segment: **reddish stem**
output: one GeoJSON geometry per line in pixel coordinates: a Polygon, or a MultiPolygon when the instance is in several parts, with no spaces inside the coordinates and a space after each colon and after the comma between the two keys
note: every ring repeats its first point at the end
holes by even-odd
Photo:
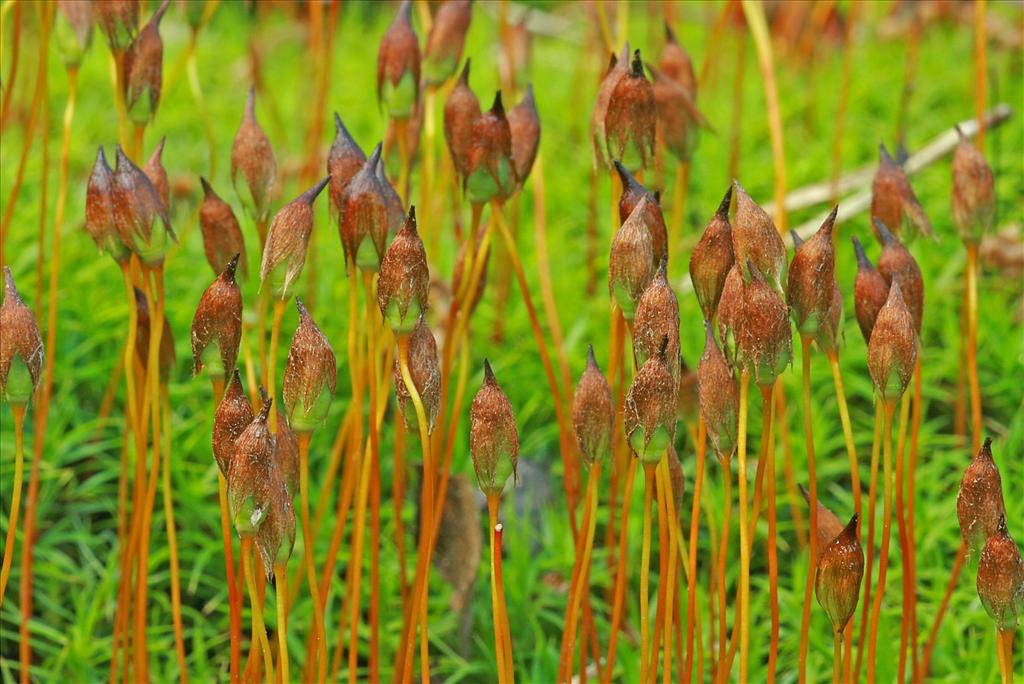
{"type": "Polygon", "coordinates": [[[637,464],[637,459],[633,458],[630,462],[625,481],[621,511],[621,522],[619,531],[618,554],[618,565],[615,575],[612,621],[604,675],[603,684],[610,684],[614,668],[618,633],[621,625],[627,569],[628,565],[626,558],[628,543],[628,516],[637,464]]]}
{"type": "Polygon", "coordinates": [[[696,472],[694,478],[694,491],[692,503],[688,555],[687,626],[685,663],[682,681],[690,681],[693,662],[695,616],[696,611],[697,557],[699,529],[699,517],[706,456],[706,428],[702,415],[699,420],[698,435],[696,447],[696,472]]]}

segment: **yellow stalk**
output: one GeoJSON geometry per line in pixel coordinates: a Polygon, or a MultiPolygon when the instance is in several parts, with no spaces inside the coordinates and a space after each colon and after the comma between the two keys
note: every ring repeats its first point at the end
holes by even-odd
{"type": "MultiPolygon", "coordinates": [[[[424,474],[421,510],[424,518],[421,535],[429,538],[432,527],[433,495],[433,485],[431,453],[426,414],[420,395],[409,370],[408,339],[400,335],[397,339],[399,351],[399,361],[400,373],[408,391],[416,414],[423,455],[423,470],[424,474]]],[[[410,681],[413,656],[413,647],[417,622],[419,622],[421,663],[421,678],[424,684],[429,684],[429,674],[428,627],[425,618],[429,578],[430,558],[432,545],[421,540],[422,572],[417,572],[418,586],[414,585],[412,621],[407,641],[402,682],[410,681]]]]}
{"type": "Polygon", "coordinates": [[[6,537],[2,567],[0,574],[0,605],[1,607],[9,578],[10,569],[13,559],[13,554],[20,504],[23,479],[24,461],[24,441],[23,434],[26,405],[12,405],[12,409],[15,431],[15,468],[11,506],[8,517],[9,523],[6,537]]]}
{"type": "Polygon", "coordinates": [[[167,383],[162,383],[161,388],[163,415],[163,451],[161,459],[162,489],[166,531],[168,542],[171,589],[172,618],[175,640],[176,655],[179,667],[179,680],[181,684],[187,684],[188,679],[181,610],[179,562],[173,503],[172,486],[170,474],[170,448],[171,442],[170,433],[171,417],[167,383]]]}
{"type": "Polygon", "coordinates": [[[286,563],[277,563],[274,567],[276,586],[275,596],[276,604],[278,647],[279,651],[278,662],[282,682],[287,683],[291,682],[290,676],[287,640],[287,598],[288,594],[287,581],[287,570],[286,563]]]}
{"type": "Polygon", "coordinates": [[[748,370],[744,369],[740,373],[740,386],[737,449],[739,496],[740,569],[740,601],[737,607],[737,619],[738,625],[734,625],[734,630],[738,627],[740,631],[740,682],[748,681],[749,626],[750,566],[750,546],[748,540],[750,533],[748,529],[747,476],[747,430],[748,400],[750,376],[748,370]]]}
{"type": "Polygon", "coordinates": [[[855,510],[858,515],[858,536],[859,531],[861,508],[861,487],[859,471],[859,464],[853,434],[838,357],[836,351],[830,351],[827,356],[831,367],[834,383],[835,391],[849,464],[854,501],[855,510]]]}
{"type": "Polygon", "coordinates": [[[883,521],[881,546],[879,558],[879,570],[878,583],[872,607],[871,624],[868,639],[867,668],[867,678],[870,683],[876,681],[876,654],[878,626],[885,589],[890,541],[893,489],[892,438],[892,426],[895,402],[886,400],[884,407],[884,418],[882,438],[883,448],[883,521]]]}
{"type": "MultiPolygon", "coordinates": [[[[313,552],[314,538],[311,532],[309,510],[309,451],[311,435],[309,432],[298,435],[300,459],[300,494],[301,520],[304,542],[309,551],[305,555],[307,580],[309,584],[314,616],[313,634],[317,644],[318,666],[318,683],[323,684],[326,678],[326,638],[324,632],[324,622],[323,607],[316,578],[316,573],[313,561],[313,552]]],[[[271,416],[277,412],[272,410],[271,416]]]]}
{"type": "Polygon", "coordinates": [[[783,234],[787,231],[788,216],[785,208],[786,188],[786,170],[782,123],[775,77],[774,61],[769,32],[762,4],[753,0],[742,0],[742,8],[754,41],[765,89],[775,177],[774,200],[776,213],[774,217],[777,229],[783,234]]]}
{"type": "Polygon", "coordinates": [[[488,495],[487,499],[489,516],[489,547],[492,614],[493,629],[495,642],[495,651],[498,679],[499,684],[507,684],[507,668],[505,657],[503,626],[496,573],[496,566],[495,531],[498,524],[498,508],[500,500],[499,496],[488,495]]]}
{"type": "Polygon", "coordinates": [[[803,684],[806,680],[806,659],[808,646],[810,615],[815,570],[818,556],[817,521],[817,508],[818,504],[812,418],[812,409],[810,389],[810,370],[811,338],[806,335],[801,335],[802,356],[803,418],[808,471],[809,511],[809,556],[807,576],[805,584],[799,654],[799,683],[803,684]]]}
{"type": "MultiPolygon", "coordinates": [[[[286,301],[282,298],[274,298],[274,304],[269,353],[265,367],[264,385],[271,400],[276,400],[276,369],[281,323],[283,317],[286,301]]],[[[277,418],[278,410],[270,410],[269,423],[271,432],[276,435],[278,431],[277,418]]]]}
{"type": "Polygon", "coordinates": [[[647,683],[650,664],[649,644],[650,640],[649,611],[649,586],[652,516],[652,506],[654,490],[655,472],[655,466],[644,464],[645,490],[640,577],[641,660],[640,682],[647,683]]]}
{"type": "MultiPolygon", "coordinates": [[[[668,520],[659,521],[660,525],[668,525],[670,532],[670,543],[668,565],[668,573],[663,585],[666,596],[665,602],[666,610],[664,621],[664,649],[663,684],[670,684],[672,676],[672,660],[673,612],[675,605],[674,594],[677,582],[676,575],[677,556],[681,548],[680,540],[681,536],[678,525],[678,518],[675,506],[674,496],[668,471],[668,460],[664,456],[658,466],[659,487],[664,493],[668,514],[668,520]]],[[[655,652],[652,656],[651,679],[655,680],[657,655],[655,652]]],[[[692,577],[688,579],[688,584],[695,584],[692,577]]]]}
{"type": "Polygon", "coordinates": [[[877,491],[877,482],[881,444],[881,432],[883,424],[883,409],[881,401],[876,403],[870,471],[868,503],[868,532],[865,568],[864,591],[864,597],[861,602],[861,624],[858,645],[857,661],[853,679],[859,682],[859,675],[862,665],[870,612],[873,585],[872,581],[874,546],[875,518],[877,491]]]}
{"type": "Polygon", "coordinates": [[[242,537],[241,551],[243,568],[250,599],[252,617],[251,622],[253,649],[261,652],[262,656],[265,676],[270,677],[274,670],[263,617],[263,610],[252,571],[253,540],[252,536],[246,535],[242,537]]]}

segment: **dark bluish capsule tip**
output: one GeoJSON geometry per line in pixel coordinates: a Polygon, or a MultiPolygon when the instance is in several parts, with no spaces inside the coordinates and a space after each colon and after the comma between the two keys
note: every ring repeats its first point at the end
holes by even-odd
{"type": "Polygon", "coordinates": [[[862,244],[856,236],[851,236],[851,240],[853,244],[855,251],[858,264],[858,270],[871,270],[875,267],[867,256],[862,244]]]}
{"type": "Polygon", "coordinates": [[[224,274],[228,282],[234,283],[235,279],[236,271],[240,256],[240,253],[236,253],[232,259],[230,260],[225,269],[224,274]]]}
{"type": "Polygon", "coordinates": [[[727,220],[732,197],[733,187],[730,185],[727,189],[719,206],[716,212],[716,215],[727,220]]]}
{"type": "Polygon", "coordinates": [[[677,40],[675,35],[671,27],[667,21],[665,21],[664,26],[666,42],[672,44],[677,44],[677,40]]]}
{"type": "Polygon", "coordinates": [[[883,222],[876,217],[872,220],[884,246],[889,246],[893,244],[898,244],[899,241],[885,225],[883,222]]]}

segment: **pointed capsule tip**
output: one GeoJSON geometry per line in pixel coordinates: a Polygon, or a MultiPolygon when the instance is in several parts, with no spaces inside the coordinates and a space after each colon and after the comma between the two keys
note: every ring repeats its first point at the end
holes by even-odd
{"type": "Polygon", "coordinates": [[[879,145],[880,162],[888,164],[895,164],[895,161],[883,141],[879,145]]]}
{"type": "Polygon", "coordinates": [[[733,187],[731,184],[727,189],[716,212],[716,215],[727,220],[732,197],[733,187]]]}
{"type": "Polygon", "coordinates": [[[199,178],[202,189],[203,189],[204,197],[210,197],[213,191],[212,187],[205,177],[201,176],[199,178]]]}
{"type": "Polygon", "coordinates": [[[640,50],[636,49],[633,54],[633,59],[631,65],[631,75],[635,78],[643,78],[643,59],[642,61],[640,50]]]}
{"type": "Polygon", "coordinates": [[[668,345],[669,340],[667,335],[663,335],[660,342],[659,348],[659,352],[658,356],[661,361],[666,364],[668,363],[667,355],[667,351],[668,345]]]}
{"type": "Polygon", "coordinates": [[[18,293],[13,276],[13,275],[8,264],[3,267],[5,296],[13,294],[16,297],[18,297],[18,293]]]}
{"type": "Polygon", "coordinates": [[[831,234],[837,219],[839,206],[835,204],[819,230],[823,231],[827,234],[831,234]]]}
{"type": "Polygon", "coordinates": [[[415,205],[410,204],[406,220],[405,228],[414,234],[417,234],[417,222],[415,205]]]}
{"type": "Polygon", "coordinates": [[[494,100],[492,105],[491,112],[495,114],[500,116],[504,116],[504,108],[502,100],[502,94],[501,90],[496,91],[494,100]]]}
{"type": "Polygon", "coordinates": [[[300,196],[307,204],[311,205],[330,181],[330,174],[300,196]]]}
{"type": "Polygon", "coordinates": [[[896,162],[901,166],[906,163],[906,162],[909,157],[909,152],[904,143],[900,142],[897,148],[896,162]]]}
{"type": "MultiPolygon", "coordinates": [[[[263,404],[257,417],[257,420],[262,423],[266,423],[268,419],[269,413],[273,404],[273,397],[264,397],[263,404]]],[[[265,395],[265,389],[261,388],[261,395],[265,395]]]]}
{"type": "Polygon", "coordinates": [[[717,347],[717,341],[715,338],[713,326],[709,319],[704,319],[705,337],[705,342],[706,346],[713,346],[717,347]]]}
{"type": "Polygon", "coordinates": [[[891,283],[887,299],[887,304],[898,301],[903,304],[903,298],[901,289],[898,280],[894,278],[891,283]]]}
{"type": "Polygon", "coordinates": [[[632,176],[619,159],[614,159],[613,164],[622,182],[624,187],[631,185],[633,180],[632,176]]]}
{"type": "Polygon", "coordinates": [[[224,275],[228,282],[234,283],[235,279],[237,266],[240,258],[240,253],[236,253],[226,266],[224,273],[224,275]]]}
{"type": "Polygon", "coordinates": [[[163,0],[163,1],[156,11],[151,19],[151,23],[152,23],[158,26],[170,4],[170,0],[163,0]]]}
{"type": "Polygon", "coordinates": [[[668,21],[664,21],[664,26],[666,42],[672,44],[678,44],[676,37],[668,21]]]}
{"type": "Polygon", "coordinates": [[[875,267],[867,256],[863,246],[859,239],[855,236],[851,236],[851,240],[853,244],[855,251],[858,264],[858,270],[871,270],[875,267]]]}
{"type": "Polygon", "coordinates": [[[598,369],[598,365],[592,344],[588,344],[588,355],[587,360],[588,366],[593,368],[598,369]]]}
{"type": "Polygon", "coordinates": [[[471,67],[471,58],[467,57],[460,75],[459,80],[460,83],[468,87],[471,67]]]}
{"type": "Polygon", "coordinates": [[[488,359],[485,358],[483,362],[484,370],[484,374],[485,384],[496,384],[496,378],[494,374],[491,366],[488,359]]]}
{"type": "Polygon", "coordinates": [[[886,247],[899,242],[895,236],[879,218],[873,218],[873,222],[884,246],[886,247]]]}
{"type": "Polygon", "coordinates": [[[251,120],[255,121],[255,87],[251,84],[248,90],[244,113],[245,118],[251,120]]]}
{"type": "Polygon", "coordinates": [[[752,260],[748,258],[747,261],[747,267],[752,279],[755,279],[761,281],[765,281],[765,276],[758,267],[754,264],[752,260]]]}
{"type": "Polygon", "coordinates": [[[793,242],[794,248],[796,250],[800,249],[805,242],[803,239],[795,229],[790,230],[790,235],[793,242]]]}

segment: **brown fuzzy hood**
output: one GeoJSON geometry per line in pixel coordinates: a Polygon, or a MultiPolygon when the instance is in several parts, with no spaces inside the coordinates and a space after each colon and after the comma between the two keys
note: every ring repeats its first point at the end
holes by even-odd
{"type": "Polygon", "coordinates": [[[237,253],[224,270],[204,292],[200,299],[192,322],[191,341],[195,375],[199,375],[204,367],[202,356],[206,348],[212,343],[217,345],[225,376],[230,375],[235,368],[242,331],[242,295],[235,280],[235,273],[238,261],[237,253]]]}

